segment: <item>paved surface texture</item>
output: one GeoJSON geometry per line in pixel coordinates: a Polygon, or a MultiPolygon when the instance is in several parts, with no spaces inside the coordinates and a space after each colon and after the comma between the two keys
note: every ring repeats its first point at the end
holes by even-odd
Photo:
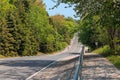
{"type": "Polygon", "coordinates": [[[108,61],[108,60],[97,54],[91,53],[85,53],[84,56],[83,64],[82,75],[82,79],[85,80],[120,80],[120,70],[118,70],[114,67],[115,66],[108,61]]]}
{"type": "MultiPolygon", "coordinates": [[[[59,53],[55,54],[47,55],[35,56],[31,56],[30,58],[30,56],[14,58],[2,59],[0,61],[0,80],[28,80],[32,79],[37,80],[41,80],[42,78],[39,77],[39,73],[41,75],[45,74],[46,75],[43,76],[47,78],[48,77],[50,72],[54,74],[50,74],[54,77],[55,76],[59,77],[59,75],[60,73],[63,78],[63,76],[62,75],[70,70],[74,64],[75,60],[73,59],[76,58],[80,55],[81,49],[81,45],[78,41],[78,38],[76,34],[75,36],[72,40],[70,45],[63,51],[59,53]],[[41,72],[41,70],[46,72],[47,73],[49,74],[46,74],[43,72],[41,72]],[[55,73],[57,72],[53,72],[57,70],[59,72],[55,73]],[[52,65],[48,67],[45,67],[49,65],[52,65]],[[61,74],[62,72],[63,74],[61,74]],[[35,76],[32,76],[33,75],[35,76]],[[38,78],[35,78],[36,77],[38,78]]],[[[53,79],[54,78],[50,78],[49,80],[53,79]]],[[[44,80],[46,80],[46,79],[42,79],[44,80]]],[[[57,80],[56,78],[55,80],[57,80]]]]}
{"type": "Polygon", "coordinates": [[[29,80],[69,80],[73,78],[73,76],[76,66],[77,60],[78,62],[78,57],[70,60],[56,62],[55,65],[51,65],[50,67],[45,70],[42,71],[32,78],[29,80]]]}

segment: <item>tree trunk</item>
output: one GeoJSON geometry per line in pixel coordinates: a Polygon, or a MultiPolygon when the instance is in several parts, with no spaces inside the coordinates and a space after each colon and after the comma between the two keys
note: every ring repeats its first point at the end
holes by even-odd
{"type": "Polygon", "coordinates": [[[115,37],[116,32],[116,28],[112,27],[110,27],[106,30],[108,31],[109,39],[110,42],[109,43],[110,48],[114,51],[115,51],[116,42],[114,42],[114,40],[116,36],[115,37]]]}

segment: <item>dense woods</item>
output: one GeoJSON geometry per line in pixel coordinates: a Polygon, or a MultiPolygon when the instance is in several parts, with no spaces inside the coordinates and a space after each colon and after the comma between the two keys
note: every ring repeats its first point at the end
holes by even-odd
{"type": "Polygon", "coordinates": [[[69,44],[70,40],[72,37],[74,32],[75,32],[77,24],[76,23],[72,18],[65,18],[65,17],[61,15],[49,16],[47,12],[46,13],[45,5],[42,0],[0,0],[0,54],[6,56],[21,56],[36,55],[38,51],[46,53],[55,51],[63,49],[69,44]]]}
{"type": "Polygon", "coordinates": [[[70,6],[74,4],[75,8],[74,9],[76,12],[78,17],[79,16],[81,20],[79,22],[79,31],[80,31],[79,35],[80,39],[79,40],[84,44],[88,46],[92,49],[106,45],[108,45],[110,49],[111,50],[112,50],[114,54],[120,54],[120,0],[58,0],[55,6],[55,7],[59,5],[61,3],[65,3],[70,5],[70,6]]]}
{"type": "Polygon", "coordinates": [[[76,21],[71,18],[70,17],[66,18],[62,15],[59,15],[49,16],[46,10],[46,7],[42,0],[0,0],[0,54],[6,56],[19,56],[32,55],[36,55],[38,51],[39,52],[42,52],[47,53],[52,52],[63,49],[69,44],[70,40],[73,36],[74,32],[79,32],[79,41],[91,48],[92,50],[105,45],[108,45],[110,49],[115,53],[113,54],[119,54],[120,52],[120,1],[118,0],[58,0],[55,6],[55,7],[59,5],[61,3],[67,3],[69,6],[74,5],[75,7],[74,9],[79,17],[80,17],[80,21],[76,21]],[[79,23],[79,28],[77,28],[77,27],[79,23]]]}

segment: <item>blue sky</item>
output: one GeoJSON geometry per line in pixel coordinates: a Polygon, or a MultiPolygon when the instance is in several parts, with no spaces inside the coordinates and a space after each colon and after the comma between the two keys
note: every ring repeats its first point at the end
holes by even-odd
{"type": "MultiPolygon", "coordinates": [[[[73,11],[73,7],[69,8],[63,8],[67,5],[65,4],[59,4],[61,5],[56,8],[52,10],[49,10],[49,8],[51,8],[56,4],[54,3],[50,0],[43,0],[46,5],[46,8],[48,9],[46,9],[48,12],[50,16],[58,14],[64,15],[65,17],[69,17],[67,16],[75,18],[74,17],[75,13],[76,14],[74,10],[73,11]]],[[[78,19],[78,18],[77,17],[77,19],[78,19]]]]}

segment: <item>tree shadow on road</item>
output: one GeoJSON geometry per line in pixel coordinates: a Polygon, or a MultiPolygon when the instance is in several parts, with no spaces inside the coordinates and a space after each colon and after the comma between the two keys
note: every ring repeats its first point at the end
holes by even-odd
{"type": "MultiPolygon", "coordinates": [[[[74,57],[76,58],[71,58],[73,59],[59,61],[51,60],[47,59],[49,60],[24,60],[10,61],[0,62],[0,65],[7,67],[9,67],[12,69],[7,70],[7,73],[2,71],[2,69],[0,69],[0,73],[4,73],[2,74],[7,77],[9,79],[16,79],[16,76],[18,79],[18,76],[20,80],[23,79],[23,80],[29,76],[39,71],[50,64],[54,62],[55,62],[54,64],[46,68],[45,70],[50,69],[52,69],[57,68],[55,69],[59,71],[54,71],[56,72],[52,73],[57,75],[55,76],[50,79],[47,80],[52,80],[56,79],[57,80],[56,78],[60,78],[60,80],[64,80],[70,76],[70,72],[72,75],[74,73],[71,73],[71,72],[73,69],[74,68],[75,70],[75,66],[74,66],[76,61],[78,61],[78,57],[74,57]],[[68,65],[70,64],[71,66],[68,65]],[[67,77],[62,77],[65,76],[67,77]],[[62,79],[63,78],[65,79],[62,79]]],[[[75,55],[79,53],[77,53],[70,53],[70,55],[75,55]]],[[[49,70],[48,73],[50,72],[49,70]]]]}
{"type": "Polygon", "coordinates": [[[120,80],[120,71],[118,74],[118,70],[113,66],[115,65],[113,65],[106,59],[99,55],[95,54],[88,53],[87,55],[87,52],[84,56],[84,60],[83,64],[82,75],[83,80],[120,80]]]}

